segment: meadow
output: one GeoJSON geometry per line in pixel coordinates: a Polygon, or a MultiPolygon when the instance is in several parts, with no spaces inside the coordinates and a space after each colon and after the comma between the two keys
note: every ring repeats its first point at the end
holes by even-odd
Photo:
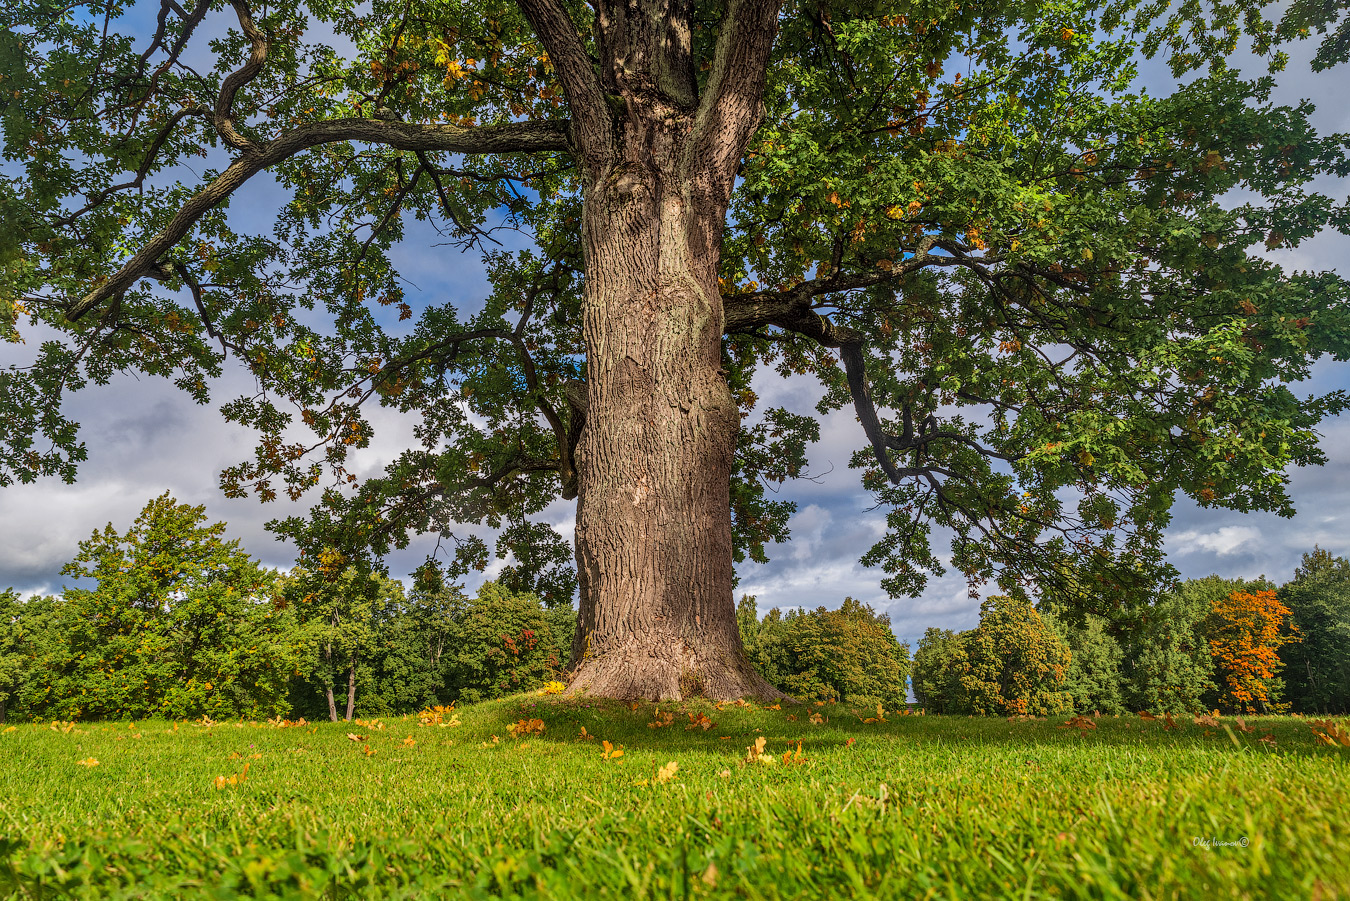
{"type": "Polygon", "coordinates": [[[429,715],[347,723],[57,723],[0,728],[0,898],[83,898],[691,898],[1350,898],[1350,748],[1328,746],[1302,718],[1147,720],[1136,716],[1015,720],[896,715],[827,705],[635,705],[529,695],[429,715]]]}

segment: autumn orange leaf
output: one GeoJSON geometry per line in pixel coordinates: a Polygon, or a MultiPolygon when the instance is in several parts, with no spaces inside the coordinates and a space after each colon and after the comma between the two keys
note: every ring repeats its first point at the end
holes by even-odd
{"type": "Polygon", "coordinates": [[[715,724],[705,714],[699,713],[700,714],[688,713],[689,723],[686,727],[686,731],[691,731],[695,729],[701,729],[705,732],[715,724]]]}
{"type": "Polygon", "coordinates": [[[1079,715],[1063,723],[1057,728],[1064,729],[1077,729],[1080,735],[1086,734],[1087,730],[1094,730],[1098,727],[1095,722],[1089,718],[1079,715]]]}
{"type": "Polygon", "coordinates": [[[77,765],[93,768],[92,767],[99,765],[99,761],[91,756],[85,759],[77,761],[77,765]]]}
{"type": "Polygon", "coordinates": [[[347,733],[346,736],[350,741],[357,742],[363,742],[366,740],[364,736],[357,735],[353,733],[347,733]]]}
{"type": "Polygon", "coordinates": [[[602,742],[603,749],[602,752],[602,759],[609,760],[616,760],[623,757],[624,751],[622,747],[616,747],[606,740],[602,742]]]}
{"type": "Polygon", "coordinates": [[[546,731],[546,726],[542,720],[536,718],[534,719],[522,719],[508,726],[508,733],[514,738],[530,735],[541,735],[546,731]]]}
{"type": "Polygon", "coordinates": [[[677,762],[673,761],[659,768],[657,773],[653,780],[654,783],[661,784],[671,781],[675,776],[679,768],[677,762]]]}
{"type": "Polygon", "coordinates": [[[1312,721],[1308,724],[1320,743],[1333,747],[1341,746],[1350,748],[1350,732],[1348,732],[1332,719],[1312,721]]]}

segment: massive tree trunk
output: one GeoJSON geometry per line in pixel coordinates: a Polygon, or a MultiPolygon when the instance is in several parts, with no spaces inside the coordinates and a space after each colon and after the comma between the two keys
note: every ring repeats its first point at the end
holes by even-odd
{"type": "Polygon", "coordinates": [[[689,58],[689,3],[603,3],[598,7],[600,76],[568,40],[569,24],[549,20],[551,3],[526,0],[525,5],[557,65],[574,112],[574,133],[583,168],[585,273],[584,336],[587,352],[586,424],[577,449],[578,489],[576,548],[581,600],[571,691],[620,698],[676,699],[692,695],[724,698],[781,696],[749,666],[735,618],[729,477],[740,417],[719,364],[724,317],[717,273],[724,221],[739,159],[762,114],[764,68],[773,38],[777,3],[732,2],[720,36],[718,61],[700,92],[689,58]]]}

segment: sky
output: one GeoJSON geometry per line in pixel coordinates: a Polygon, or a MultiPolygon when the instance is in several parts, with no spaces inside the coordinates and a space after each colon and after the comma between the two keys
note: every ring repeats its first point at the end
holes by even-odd
{"type": "MultiPolygon", "coordinates": [[[[228,523],[227,534],[266,565],[287,569],[294,561],[294,549],[266,532],[265,522],[307,510],[312,498],[294,505],[225,498],[218,486],[219,471],[251,456],[252,434],[224,422],[214,406],[252,390],[252,378],[228,362],[226,375],[214,389],[213,406],[198,406],[166,381],[124,374],[107,386],[87,389],[68,399],[68,414],[80,423],[90,453],[75,485],[52,480],[0,489],[0,588],[11,586],[24,594],[59,592],[66,582],[59,569],[76,554],[76,544],[109,522],[123,532],[148,500],[168,490],[180,502],[204,505],[209,519],[228,523]]],[[[881,571],[863,568],[857,560],[884,532],[884,517],[847,463],[852,452],[866,442],[850,408],[823,419],[821,441],[810,449],[808,472],[818,477],[783,486],[779,497],[797,502],[790,543],[769,547],[770,563],[741,565],[739,592],[754,595],[762,612],[772,607],[836,607],[848,595],[887,613],[900,640],[913,642],[929,627],[967,629],[978,623],[979,600],[971,598],[960,575],[933,578],[920,598],[890,599],[880,587],[881,571]]],[[[1176,504],[1165,544],[1169,559],[1185,579],[1218,573],[1226,577],[1289,579],[1303,554],[1317,544],[1335,554],[1350,556],[1350,418],[1340,416],[1320,426],[1327,466],[1291,471],[1289,489],[1299,513],[1294,519],[1201,508],[1183,499],[1176,504]]],[[[455,257],[429,243],[408,243],[400,250],[403,272],[422,293],[454,296],[471,305],[486,295],[486,278],[476,256],[455,257]]],[[[1314,75],[1305,64],[1313,46],[1301,47],[1280,80],[1274,100],[1289,104],[1308,97],[1319,106],[1313,121],[1321,132],[1350,132],[1350,106],[1343,102],[1345,67],[1314,75]]],[[[1350,278],[1350,237],[1325,233],[1273,258],[1292,269],[1333,270],[1350,278]]],[[[412,423],[387,410],[370,413],[377,438],[357,462],[357,475],[374,474],[411,442],[412,423]]],[[[763,409],[776,406],[810,412],[821,390],[806,376],[783,380],[770,371],[754,384],[763,409]]],[[[402,578],[419,565],[435,541],[426,537],[386,559],[391,574],[402,578]]],[[[1307,390],[1350,388],[1350,365],[1317,364],[1307,390]]],[[[247,186],[232,208],[271,212],[266,182],[247,186]]],[[[573,503],[557,501],[541,517],[570,539],[573,503]]],[[[1350,194],[1350,180],[1317,182],[1312,187],[1341,200],[1350,194]]],[[[0,344],[0,366],[19,361],[15,348],[0,344]]],[[[499,561],[483,575],[465,580],[470,591],[501,567],[499,561]]],[[[1162,76],[1155,72],[1151,89],[1160,89],[1162,76]]]]}

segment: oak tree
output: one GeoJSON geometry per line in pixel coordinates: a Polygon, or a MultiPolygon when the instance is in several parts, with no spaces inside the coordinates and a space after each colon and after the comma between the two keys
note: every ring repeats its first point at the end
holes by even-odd
{"type": "MultiPolygon", "coordinates": [[[[851,404],[861,425],[855,464],[888,512],[888,532],[862,559],[885,570],[891,593],[916,593],[941,565],[927,538],[934,525],[954,533],[952,566],[1017,595],[1068,571],[1098,611],[1128,616],[1167,570],[1158,546],[1173,498],[1289,514],[1285,468],[1322,462],[1313,427],[1346,398],[1289,391],[1316,358],[1350,353],[1343,281],[1329,274],[1287,272],[1262,255],[1347,223],[1345,210],[1307,187],[1318,174],[1347,172],[1343,141],[1310,128],[1310,105],[1273,106],[1270,78],[1247,79],[1223,62],[1243,35],[1278,68],[1281,40],[1331,26],[1324,63],[1344,57],[1334,4],[1296,3],[1282,20],[1263,15],[1264,0],[1167,5],[1124,0],[371,0],[15,1],[0,11],[0,109],[6,165],[0,184],[0,326],[10,339],[40,342],[0,377],[0,482],[73,475],[86,450],[60,402],[68,392],[128,369],[170,378],[201,403],[228,356],[250,368],[258,391],[223,404],[225,417],[258,430],[257,454],[222,474],[228,494],[323,494],[311,516],[276,523],[307,556],[354,563],[464,522],[496,527],[511,586],[536,585],[545,601],[580,592],[573,689],[626,697],[774,695],[742,654],[733,604],[734,563],[785,537],[792,504],[765,497],[765,486],[799,476],[822,413],[851,404]],[[400,267],[418,241],[482,254],[492,287],[480,304],[410,293],[400,267]],[[375,404],[414,417],[417,441],[374,479],[355,476],[350,453],[370,444],[375,404]],[[814,376],[824,389],[818,410],[755,409],[754,378],[814,376]],[[1140,53],[1194,76],[1166,97],[1133,86],[1140,53]],[[537,517],[556,497],[577,501],[574,547],[537,517]],[[270,229],[241,214],[239,197],[276,206],[270,229]]],[[[461,536],[449,569],[487,565],[487,544],[461,536]]]]}

